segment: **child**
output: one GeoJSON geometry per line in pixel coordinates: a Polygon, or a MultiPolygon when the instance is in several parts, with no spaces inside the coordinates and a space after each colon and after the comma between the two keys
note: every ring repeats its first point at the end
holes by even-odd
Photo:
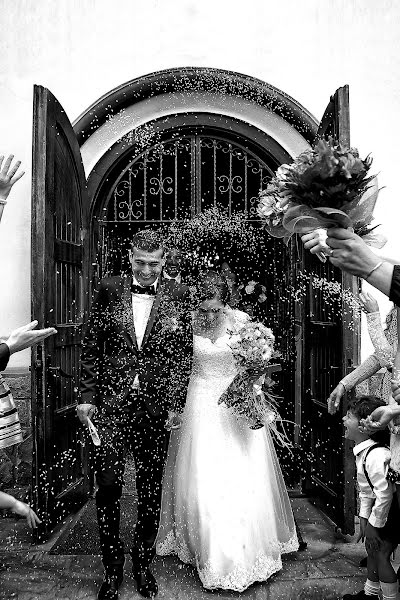
{"type": "Polygon", "coordinates": [[[350,403],[347,413],[343,420],[346,438],[355,442],[353,451],[356,459],[357,480],[359,488],[360,508],[360,533],[357,541],[366,539],[366,548],[368,556],[367,569],[367,580],[363,590],[353,595],[349,594],[343,595],[343,600],[359,599],[358,600],[378,598],[380,588],[382,592],[382,600],[395,600],[397,592],[397,577],[390,561],[390,557],[398,542],[397,528],[400,515],[397,502],[392,502],[394,490],[394,485],[387,480],[386,476],[390,459],[390,452],[385,443],[389,442],[388,430],[371,434],[361,432],[359,428],[360,419],[364,419],[380,406],[385,406],[385,402],[373,396],[361,396],[350,403]]]}

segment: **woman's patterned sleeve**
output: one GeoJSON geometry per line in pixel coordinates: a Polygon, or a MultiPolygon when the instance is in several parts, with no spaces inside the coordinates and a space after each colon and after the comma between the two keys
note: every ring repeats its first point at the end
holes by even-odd
{"type": "Polygon", "coordinates": [[[395,354],[395,350],[391,345],[387,337],[387,331],[383,330],[381,319],[379,311],[367,314],[367,321],[368,331],[375,350],[375,354],[380,363],[381,367],[392,368],[395,354]]]}
{"type": "Polygon", "coordinates": [[[354,386],[364,381],[376,373],[381,367],[380,361],[375,354],[372,354],[360,365],[353,371],[347,375],[339,382],[343,384],[347,392],[355,387],[354,386]]]}

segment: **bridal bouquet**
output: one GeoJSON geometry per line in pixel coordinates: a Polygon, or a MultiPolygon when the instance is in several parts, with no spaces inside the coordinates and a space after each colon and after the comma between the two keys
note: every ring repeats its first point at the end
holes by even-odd
{"type": "Polygon", "coordinates": [[[232,332],[229,343],[238,366],[239,372],[233,382],[220,398],[218,404],[224,404],[238,415],[244,416],[252,429],[256,429],[272,423],[279,417],[275,407],[275,399],[269,391],[273,384],[272,380],[266,377],[266,372],[271,359],[279,356],[279,352],[274,351],[274,344],[275,338],[271,330],[261,323],[248,321],[239,329],[232,332]]]}
{"type": "Polygon", "coordinates": [[[369,226],[373,217],[373,212],[379,192],[376,177],[369,175],[372,159],[368,156],[364,159],[360,158],[357,148],[344,148],[332,138],[319,140],[313,149],[301,153],[291,165],[281,165],[265,190],[260,192],[257,210],[258,214],[264,222],[267,230],[273,237],[284,238],[286,243],[294,233],[304,234],[315,230],[333,227],[353,228],[356,233],[363,236],[366,242],[379,248],[383,246],[386,241],[383,236],[371,235],[372,230],[369,226]]]}

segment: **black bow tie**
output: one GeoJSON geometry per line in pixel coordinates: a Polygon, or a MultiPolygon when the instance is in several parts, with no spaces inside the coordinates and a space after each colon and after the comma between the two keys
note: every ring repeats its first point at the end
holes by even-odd
{"type": "Polygon", "coordinates": [[[156,292],[154,284],[145,287],[136,284],[132,284],[131,287],[131,293],[138,294],[152,295],[156,295],[156,292]]]}

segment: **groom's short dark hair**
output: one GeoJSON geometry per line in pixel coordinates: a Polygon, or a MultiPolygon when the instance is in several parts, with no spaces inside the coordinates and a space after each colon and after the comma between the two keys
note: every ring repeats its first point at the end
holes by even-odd
{"type": "Polygon", "coordinates": [[[165,250],[163,238],[159,232],[149,229],[145,229],[137,232],[133,237],[131,243],[131,249],[137,248],[138,249],[147,252],[154,252],[158,250],[162,249],[164,254],[165,250]]]}

